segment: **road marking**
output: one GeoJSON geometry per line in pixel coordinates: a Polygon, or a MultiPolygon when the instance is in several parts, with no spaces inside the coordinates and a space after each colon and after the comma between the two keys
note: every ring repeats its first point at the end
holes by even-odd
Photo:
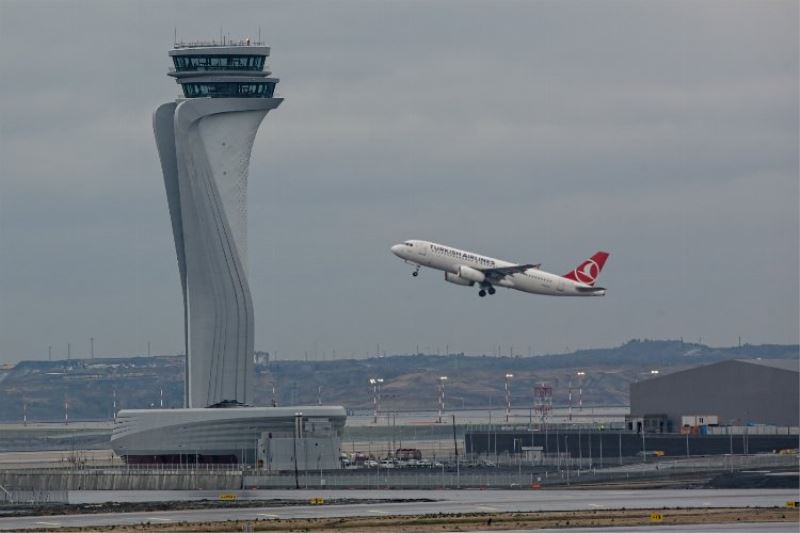
{"type": "Polygon", "coordinates": [[[478,509],[489,511],[499,511],[499,509],[495,507],[487,506],[476,506],[477,510],[478,509]]]}
{"type": "Polygon", "coordinates": [[[263,513],[257,513],[257,516],[262,516],[274,519],[277,519],[281,517],[279,515],[263,513]]]}
{"type": "Polygon", "coordinates": [[[47,526],[57,526],[55,527],[61,526],[61,523],[51,522],[41,521],[37,521],[36,524],[39,524],[47,526]]]}
{"type": "Polygon", "coordinates": [[[368,510],[369,513],[382,514],[389,514],[388,511],[378,510],[368,510]]]}
{"type": "Polygon", "coordinates": [[[605,506],[600,504],[589,503],[588,506],[597,508],[601,508],[605,506]]]}
{"type": "Polygon", "coordinates": [[[172,521],[174,520],[169,518],[153,517],[148,517],[147,520],[163,521],[164,522],[172,521]]]}

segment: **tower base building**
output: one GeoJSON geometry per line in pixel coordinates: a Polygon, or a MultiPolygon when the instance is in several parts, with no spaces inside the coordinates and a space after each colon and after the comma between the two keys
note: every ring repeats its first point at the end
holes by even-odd
{"type": "Polygon", "coordinates": [[[214,408],[123,410],[118,414],[111,441],[112,448],[127,464],[247,464],[271,471],[292,470],[295,465],[295,454],[299,469],[338,469],[342,431],[347,418],[344,407],[312,406],[288,407],[224,407],[214,408]]]}

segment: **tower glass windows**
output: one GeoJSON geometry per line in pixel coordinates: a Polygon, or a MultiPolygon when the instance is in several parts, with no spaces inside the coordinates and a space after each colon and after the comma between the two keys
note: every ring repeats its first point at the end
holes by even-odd
{"type": "Polygon", "coordinates": [[[262,71],[265,61],[265,56],[245,55],[210,55],[206,56],[198,55],[187,55],[185,56],[173,56],[174,65],[177,72],[203,71],[218,71],[222,70],[241,71],[262,71]]]}
{"type": "Polygon", "coordinates": [[[185,98],[208,97],[222,97],[245,98],[249,97],[260,98],[272,98],[274,94],[275,82],[210,82],[206,83],[183,83],[182,86],[185,98]]]}

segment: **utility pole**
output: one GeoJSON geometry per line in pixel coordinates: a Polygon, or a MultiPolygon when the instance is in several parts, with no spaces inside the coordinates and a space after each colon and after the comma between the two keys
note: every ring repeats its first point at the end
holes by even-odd
{"type": "Polygon", "coordinates": [[[48,360],[51,361],[52,361],[52,345],[48,346],[48,360]]]}
{"type": "Polygon", "coordinates": [[[67,343],[67,359],[70,360],[71,358],[71,344],[69,343],[67,343]]]}
{"type": "Polygon", "coordinates": [[[90,337],[90,358],[93,359],[94,359],[95,354],[94,351],[94,337],[90,337]]]}

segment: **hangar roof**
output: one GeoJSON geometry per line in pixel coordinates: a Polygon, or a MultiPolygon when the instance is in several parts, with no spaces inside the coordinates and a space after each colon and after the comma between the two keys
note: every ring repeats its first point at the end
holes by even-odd
{"type": "Polygon", "coordinates": [[[736,359],[740,362],[764,366],[785,370],[788,370],[796,372],[800,372],[800,359],[762,359],[736,359]]]}

